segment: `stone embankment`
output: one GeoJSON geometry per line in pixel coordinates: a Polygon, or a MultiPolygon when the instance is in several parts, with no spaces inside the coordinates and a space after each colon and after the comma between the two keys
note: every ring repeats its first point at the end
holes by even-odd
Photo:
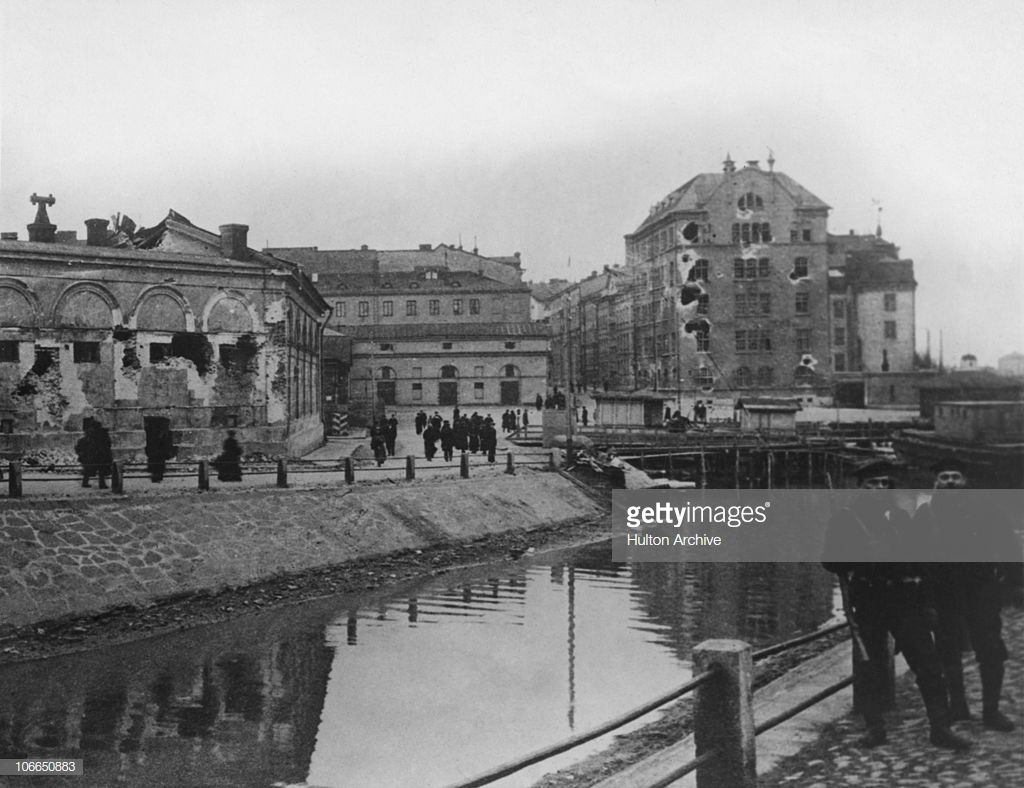
{"type": "Polygon", "coordinates": [[[98,613],[123,606],[143,606],[163,598],[248,585],[274,577],[394,553],[600,517],[606,511],[577,486],[556,473],[522,470],[515,476],[495,476],[472,479],[369,484],[298,489],[265,489],[199,493],[191,492],[136,498],[80,498],[45,501],[28,499],[0,501],[0,632],[39,622],[98,613]]]}

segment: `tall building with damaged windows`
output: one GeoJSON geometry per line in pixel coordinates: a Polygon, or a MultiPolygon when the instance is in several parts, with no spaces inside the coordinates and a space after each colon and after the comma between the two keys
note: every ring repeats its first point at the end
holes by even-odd
{"type": "Polygon", "coordinates": [[[323,442],[320,384],[321,337],[331,309],[298,266],[248,248],[246,225],[226,224],[216,234],[196,226],[172,210],[155,228],[137,229],[126,219],[111,229],[106,219],[87,220],[87,241],[78,241],[75,233],[58,232],[45,211],[52,198],[42,198],[26,242],[7,232],[0,244],[0,453],[11,457],[46,450],[72,450],[88,418],[99,420],[110,432],[116,459],[144,458],[147,443],[169,429],[179,457],[207,456],[219,450],[226,428],[233,428],[246,451],[296,456],[323,442]]]}
{"type": "Polygon", "coordinates": [[[827,327],[829,319],[827,204],[790,177],[775,170],[772,157],[765,170],[754,160],[739,168],[728,156],[720,173],[699,174],[655,204],[637,230],[625,237],[627,266],[634,278],[630,323],[633,388],[676,389],[689,395],[726,398],[763,393],[797,395],[806,401],[829,395],[831,370],[827,327]]]}

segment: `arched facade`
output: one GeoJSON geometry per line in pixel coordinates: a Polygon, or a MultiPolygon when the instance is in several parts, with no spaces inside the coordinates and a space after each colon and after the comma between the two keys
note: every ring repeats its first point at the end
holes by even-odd
{"type": "Polygon", "coordinates": [[[134,305],[129,323],[130,328],[146,331],[195,332],[195,317],[186,298],[175,288],[165,285],[156,285],[142,291],[134,305]]]}
{"type": "Polygon", "coordinates": [[[54,307],[51,319],[52,324],[59,327],[109,329],[122,324],[123,318],[121,309],[115,297],[106,287],[93,283],[78,282],[68,286],[59,296],[54,307]]]}

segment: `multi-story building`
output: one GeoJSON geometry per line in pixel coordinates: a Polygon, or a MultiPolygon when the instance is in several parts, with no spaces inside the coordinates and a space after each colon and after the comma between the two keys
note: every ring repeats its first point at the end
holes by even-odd
{"type": "Polygon", "coordinates": [[[46,213],[46,198],[29,230],[29,241],[19,241],[6,234],[0,245],[0,451],[11,455],[49,449],[71,450],[90,416],[109,428],[116,457],[143,457],[148,443],[169,430],[181,457],[209,455],[219,449],[226,428],[234,428],[246,451],[298,455],[321,443],[320,343],[330,308],[297,266],[248,249],[246,225],[224,224],[217,235],[196,226],[173,211],[155,227],[138,230],[127,220],[110,232],[107,219],[89,219],[86,244],[65,235],[62,243],[46,213]]]}
{"type": "Polygon", "coordinates": [[[345,387],[352,420],[372,418],[391,406],[432,408],[459,405],[464,409],[525,405],[547,390],[548,327],[530,320],[531,290],[523,281],[520,256],[489,258],[442,244],[434,248],[427,244],[415,250],[321,250],[314,248],[280,248],[267,250],[302,265],[334,308],[331,329],[351,339],[351,350],[345,387]]]}
{"type": "Polygon", "coordinates": [[[635,280],[631,319],[633,365],[636,385],[691,393],[696,396],[729,397],[758,392],[786,392],[809,396],[827,394],[830,367],[828,338],[821,328],[828,324],[827,218],[829,206],[787,175],[775,171],[773,158],[765,171],[753,160],[740,169],[727,157],[722,172],[697,175],[652,207],[648,216],[633,233],[626,236],[626,258],[635,280]]]}

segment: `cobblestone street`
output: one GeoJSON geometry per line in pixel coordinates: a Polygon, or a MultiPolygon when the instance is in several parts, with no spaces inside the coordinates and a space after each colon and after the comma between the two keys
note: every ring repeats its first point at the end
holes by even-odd
{"type": "Polygon", "coordinates": [[[759,778],[762,788],[834,788],[844,786],[868,787],[983,786],[998,788],[1024,784],[1024,655],[1024,610],[1006,610],[1004,614],[1004,638],[1012,656],[1007,665],[1001,709],[1017,723],[1017,730],[1011,733],[999,733],[985,729],[980,722],[981,688],[977,666],[972,656],[965,654],[965,677],[970,705],[976,719],[956,724],[955,730],[975,743],[965,755],[937,748],[928,744],[928,727],[920,697],[909,671],[897,681],[896,709],[887,715],[888,744],[871,750],[859,748],[855,742],[864,730],[860,717],[850,714],[824,729],[819,739],[759,778]]]}

